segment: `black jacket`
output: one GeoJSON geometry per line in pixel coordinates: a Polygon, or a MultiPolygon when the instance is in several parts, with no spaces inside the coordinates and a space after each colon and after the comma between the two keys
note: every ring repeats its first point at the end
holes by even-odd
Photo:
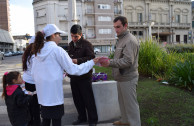
{"type": "MultiPolygon", "coordinates": [[[[82,63],[87,62],[87,61],[92,59],[96,57],[95,56],[92,44],[88,41],[85,39],[81,38],[77,43],[76,41],[76,46],[75,46],[73,41],[72,40],[69,44],[68,51],[69,56],[73,59],[77,59],[78,65],[82,63]]],[[[88,73],[80,76],[70,75],[68,76],[72,79],[84,79],[90,77],[92,77],[92,68],[88,73]]]]}
{"type": "Polygon", "coordinates": [[[26,96],[19,85],[12,94],[8,96],[6,93],[5,98],[5,102],[7,106],[7,110],[10,121],[13,126],[17,126],[29,122],[30,118],[30,114],[28,109],[28,105],[29,101],[31,98],[31,96],[27,95],[26,96]]]}

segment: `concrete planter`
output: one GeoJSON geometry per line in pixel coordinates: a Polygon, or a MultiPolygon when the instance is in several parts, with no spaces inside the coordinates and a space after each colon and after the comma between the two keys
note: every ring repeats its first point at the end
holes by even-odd
{"type": "Polygon", "coordinates": [[[93,90],[96,104],[98,116],[98,121],[105,121],[115,119],[119,117],[120,117],[120,111],[118,99],[117,84],[117,82],[115,81],[102,81],[98,82],[93,82],[92,85],[93,90]]]}

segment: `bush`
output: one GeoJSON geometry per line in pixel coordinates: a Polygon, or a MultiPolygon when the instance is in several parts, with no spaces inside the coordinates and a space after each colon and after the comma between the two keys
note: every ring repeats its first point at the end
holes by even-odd
{"type": "Polygon", "coordinates": [[[193,53],[194,51],[194,45],[192,44],[178,44],[174,45],[170,45],[166,46],[167,51],[170,52],[184,53],[193,53]]]}
{"type": "Polygon", "coordinates": [[[164,76],[166,71],[169,67],[167,63],[164,63],[164,61],[167,61],[166,56],[167,58],[167,54],[166,51],[162,48],[160,46],[157,42],[150,41],[140,42],[139,59],[139,73],[144,76],[159,77],[164,76]]]}
{"type": "Polygon", "coordinates": [[[187,90],[192,90],[192,89],[194,85],[194,60],[193,55],[187,55],[185,54],[186,59],[183,63],[182,61],[178,62],[175,66],[172,67],[172,71],[169,78],[169,82],[174,85],[179,87],[189,89],[187,90]]]}

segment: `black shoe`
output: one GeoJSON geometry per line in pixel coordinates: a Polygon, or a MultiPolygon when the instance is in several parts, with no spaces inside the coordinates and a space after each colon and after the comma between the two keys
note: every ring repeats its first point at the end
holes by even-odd
{"type": "Polygon", "coordinates": [[[90,123],[92,124],[89,124],[89,126],[96,126],[98,124],[94,123],[90,123]]]}
{"type": "Polygon", "coordinates": [[[82,123],[86,123],[86,121],[84,120],[79,120],[79,119],[75,121],[71,124],[74,125],[78,125],[82,123]]]}

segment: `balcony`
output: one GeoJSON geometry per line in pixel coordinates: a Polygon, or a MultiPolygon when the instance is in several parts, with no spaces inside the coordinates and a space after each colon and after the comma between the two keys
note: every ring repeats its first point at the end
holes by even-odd
{"type": "Polygon", "coordinates": [[[122,11],[120,10],[114,10],[114,14],[117,15],[121,15],[122,11]]]}
{"type": "MultiPolygon", "coordinates": [[[[191,24],[189,23],[172,23],[172,25],[169,23],[161,23],[155,22],[153,26],[152,27],[158,28],[156,27],[165,28],[190,28],[191,26],[191,24]]],[[[136,27],[140,27],[144,28],[148,27],[148,24],[147,24],[143,22],[128,22],[128,27],[135,28],[136,27]]]]}
{"type": "Polygon", "coordinates": [[[179,28],[190,28],[191,26],[191,24],[189,23],[172,23],[172,27],[179,28]]]}
{"type": "Polygon", "coordinates": [[[128,27],[146,27],[146,25],[143,25],[143,22],[128,22],[128,27]]]}
{"type": "Polygon", "coordinates": [[[121,0],[114,0],[114,3],[121,3],[121,0]]]}
{"type": "Polygon", "coordinates": [[[86,22],[86,25],[84,26],[89,27],[93,27],[94,26],[94,22],[86,22]]]}
{"type": "Polygon", "coordinates": [[[155,22],[154,26],[151,27],[170,27],[170,23],[161,23],[155,22]]]}
{"type": "Polygon", "coordinates": [[[88,35],[87,34],[86,39],[95,39],[96,37],[96,35],[94,34],[90,34],[92,35],[88,35]]]}
{"type": "Polygon", "coordinates": [[[59,20],[62,21],[67,21],[67,17],[64,15],[58,15],[59,20]]]}
{"type": "Polygon", "coordinates": [[[84,2],[94,2],[94,0],[84,0],[84,2]]]}
{"type": "Polygon", "coordinates": [[[86,9],[86,14],[94,14],[94,10],[92,9],[86,9]]]}

